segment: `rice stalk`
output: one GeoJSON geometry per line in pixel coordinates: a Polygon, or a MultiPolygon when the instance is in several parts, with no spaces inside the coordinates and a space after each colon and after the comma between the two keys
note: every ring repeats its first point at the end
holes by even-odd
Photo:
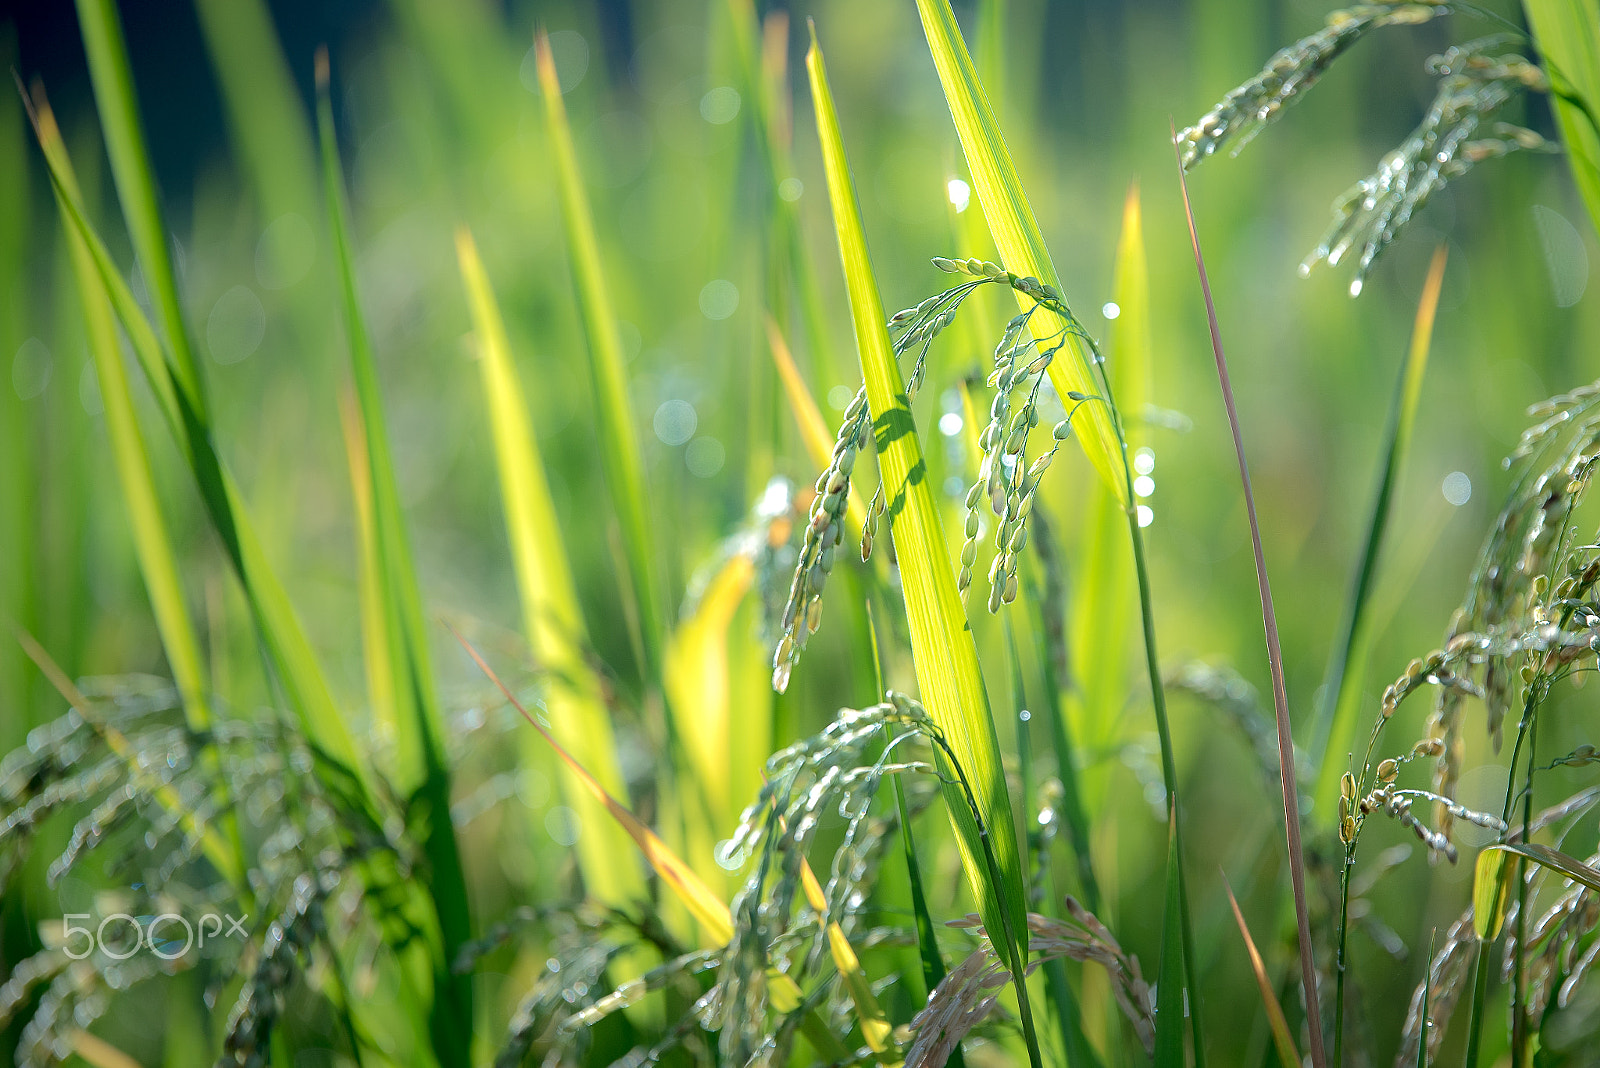
{"type": "Polygon", "coordinates": [[[1268,125],[1277,120],[1288,106],[1297,102],[1341,54],[1370,31],[1393,25],[1420,25],[1450,12],[1453,6],[1442,0],[1421,0],[1415,3],[1386,0],[1333,11],[1327,17],[1325,27],[1277,52],[1255,77],[1232,90],[1197,122],[1177,133],[1181,169],[1188,170],[1217,151],[1227,149],[1232,156],[1237,154],[1268,125]]]}
{"type": "Polygon", "coordinates": [[[1027,949],[1020,940],[1025,925],[1020,858],[998,743],[974,644],[947,562],[950,558],[897,362],[892,351],[862,229],[822,55],[814,35],[807,62],[834,219],[869,403],[883,481],[893,494],[887,513],[893,525],[919,687],[933,721],[950,741],[951,754],[938,758],[947,783],[943,794],[961,849],[964,868],[991,934],[1005,949],[1016,988],[1031,1059],[1037,1068],[1038,1053],[1022,969],[1027,949]],[[971,800],[952,783],[957,767],[973,789],[971,800]]]}
{"type": "Polygon", "coordinates": [[[1209,329],[1221,390],[1227,412],[1247,510],[1274,695],[1286,840],[1294,897],[1304,995],[1307,1008],[1308,1045],[1313,1068],[1322,1068],[1327,1060],[1323,1045],[1314,956],[1305,889],[1305,862],[1301,839],[1293,743],[1278,629],[1241,432],[1216,315],[1192,209],[1190,205],[1180,158],[1179,177],[1198,275],[1207,312],[1209,329]]]}

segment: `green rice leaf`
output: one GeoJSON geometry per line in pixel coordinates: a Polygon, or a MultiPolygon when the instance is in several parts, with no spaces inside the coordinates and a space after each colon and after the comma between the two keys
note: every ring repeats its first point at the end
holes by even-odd
{"type": "Polygon", "coordinates": [[[433,997],[429,1022],[434,1054],[445,1068],[469,1065],[473,1023],[471,975],[454,970],[453,963],[471,937],[471,920],[464,874],[450,814],[451,774],[445,762],[444,742],[416,575],[391,458],[373,354],[358,295],[328,85],[327,53],[317,53],[318,115],[325,192],[341,289],[365,460],[364,491],[370,503],[369,539],[361,548],[379,582],[373,601],[382,620],[382,637],[393,682],[385,689],[396,704],[394,715],[399,787],[409,793],[407,818],[418,826],[430,868],[430,902],[441,938],[433,959],[433,997]]]}
{"type": "Polygon", "coordinates": [[[173,379],[201,423],[207,422],[207,407],[202,382],[182,313],[165,224],[160,213],[153,172],[147,152],[121,26],[113,0],[77,0],[77,10],[102,130],[126,224],[159,322],[166,337],[173,379]]]}
{"type": "MultiPolygon", "coordinates": [[[[1136,582],[1131,544],[1127,536],[1127,516],[1119,499],[1104,483],[1086,486],[1081,556],[1075,561],[1080,579],[1072,607],[1071,635],[1076,684],[1074,726],[1087,749],[1098,750],[1117,742],[1124,725],[1119,717],[1104,714],[1104,710],[1118,707],[1127,691],[1129,644],[1138,602],[1127,595],[1136,582]]],[[[1149,403],[1152,356],[1149,287],[1139,192],[1136,184],[1128,189],[1115,262],[1113,297],[1120,309],[1108,339],[1108,365],[1130,452],[1146,441],[1142,415],[1149,403]]]]}
{"type": "MultiPolygon", "coordinates": [[[[1060,291],[1060,282],[1003,135],[947,0],[916,0],[919,14],[979,199],[1004,267],[1017,275],[1034,277],[1060,291]]],[[[1106,405],[1092,403],[1085,408],[1077,439],[1114,497],[1128,506],[1120,445],[1106,405]]],[[[1066,339],[1075,358],[1052,361],[1048,375],[1061,397],[1073,391],[1088,395],[1100,394],[1091,352],[1080,336],[1069,332],[1066,339]]],[[[1029,321],[1036,339],[1056,335],[1069,326],[1061,317],[1042,307],[1029,321]]],[[[1030,311],[1034,302],[1018,292],[1019,308],[1030,311]]]]}
{"type": "Polygon", "coordinates": [[[619,522],[632,584],[624,593],[636,602],[648,672],[659,668],[663,633],[641,462],[620,337],[592,215],[579,167],[548,37],[541,31],[535,39],[535,55],[558,185],[569,258],[590,357],[588,361],[599,420],[599,438],[607,484],[619,522]]]}
{"type": "Polygon", "coordinates": [[[407,791],[433,774],[444,774],[443,739],[415,569],[401,508],[372,348],[357,290],[344,193],[327,84],[326,54],[318,53],[318,115],[326,206],[329,216],[366,463],[364,491],[371,505],[371,543],[366,546],[380,580],[379,597],[388,662],[394,676],[389,692],[396,705],[390,718],[396,730],[398,784],[407,791]]]}
{"type": "Polygon", "coordinates": [[[1600,121],[1600,41],[1600,8],[1588,0],[1524,0],[1522,7],[1552,84],[1555,113],[1574,179],[1594,225],[1600,230],[1600,121]]]}
{"type": "MultiPolygon", "coordinates": [[[[553,681],[545,697],[552,733],[594,777],[606,792],[627,804],[626,783],[616,757],[616,744],[598,676],[583,652],[587,633],[525,395],[496,298],[471,233],[463,227],[456,234],[458,259],[473,325],[512,558],[522,606],[525,632],[536,661],[547,669],[553,681]]],[[[586,888],[598,899],[617,906],[648,899],[648,893],[627,839],[589,790],[579,788],[563,791],[585,829],[576,847],[586,888]]]]}
{"type": "MultiPolygon", "coordinates": [[[[69,223],[63,220],[74,276],[77,283],[88,345],[101,391],[112,458],[127,511],[135,550],[162,642],[191,730],[202,731],[210,726],[209,686],[203,657],[180,577],[180,566],[175,555],[153,479],[148,452],[129,388],[114,314],[88,247],[69,223]]],[[[62,142],[49,106],[36,97],[34,104],[42,142],[55,146],[62,142]]],[[[61,154],[57,158],[65,188],[74,199],[81,198],[69,160],[61,154]]]]}
{"type": "Polygon", "coordinates": [[[181,392],[170,368],[168,353],[88,218],[69,180],[70,160],[58,134],[34,124],[61,211],[87,249],[106,292],[152,390],[170,432],[195,477],[211,521],[238,576],[281,686],[308,737],[328,756],[366,780],[369,771],[360,759],[292,606],[255,531],[235,480],[217,453],[209,429],[188,393],[181,392]]]}
{"type": "Polygon", "coordinates": [[[886,509],[900,566],[917,679],[924,705],[945,736],[959,769],[944,767],[946,806],[956,830],[964,867],[992,941],[1011,965],[1022,1005],[1027,1013],[1021,964],[1026,958],[1026,922],[1017,839],[995,728],[973,638],[956,588],[948,550],[901,375],[884,325],[885,315],[874,278],[823,59],[814,34],[807,63],[829,193],[888,504],[886,509]],[[970,787],[976,812],[955,779],[959,773],[970,787]]]}

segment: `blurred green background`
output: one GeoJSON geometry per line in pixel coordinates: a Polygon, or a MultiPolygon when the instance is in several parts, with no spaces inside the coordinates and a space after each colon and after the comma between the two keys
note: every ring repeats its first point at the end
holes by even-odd
{"type": "MultiPolygon", "coordinates": [[[[912,3],[843,1],[760,8],[772,39],[756,68],[780,82],[790,125],[758,123],[745,6],[737,1],[277,3],[124,4],[131,57],[192,333],[206,359],[219,437],[342,705],[364,715],[354,517],[336,406],[347,361],[311,135],[312,49],[327,43],[362,286],[446,709],[466,717],[486,699],[484,682],[437,620],[452,620],[513,663],[520,616],[452,236],[460,223],[473,229],[505,311],[596,654],[617,681],[622,764],[651,806],[658,736],[624,620],[618,552],[530,45],[535,24],[549,29],[618,311],[649,494],[651,536],[672,617],[775,476],[815,478],[773,371],[763,319],[773,313],[833,428],[860,380],[800,61],[812,17],[828,61],[880,284],[890,309],[913,304],[945,285],[930,256],[994,254],[965,240],[964,164],[912,3]],[[817,286],[808,317],[803,274],[817,286]]],[[[1330,202],[1409,132],[1433,98],[1426,57],[1494,27],[1460,14],[1363,40],[1301,104],[1234,160],[1213,160],[1190,179],[1255,478],[1297,724],[1314,702],[1367,519],[1388,405],[1429,256],[1444,243],[1450,258],[1416,435],[1403,471],[1377,586],[1361,723],[1387,680],[1438,643],[1507,483],[1500,462],[1525,424],[1524,406],[1592,378],[1600,307],[1589,287],[1596,240],[1560,157],[1515,157],[1479,168],[1432,200],[1353,301],[1344,268],[1295,269],[1327,224],[1330,202]]],[[[1155,330],[1151,561],[1162,658],[1230,665],[1264,692],[1267,680],[1247,530],[1190,256],[1169,137],[1327,14],[1318,0],[1113,3],[957,2],[1075,311],[1102,335],[1123,198],[1136,182],[1144,204],[1155,330]]],[[[35,634],[72,676],[167,671],[127,532],[65,246],[42,161],[14,93],[0,94],[0,461],[0,612],[35,634]]],[[[1225,868],[1278,967],[1293,917],[1277,910],[1269,852],[1282,823],[1247,741],[1213,710],[1176,697],[1175,729],[1187,800],[1208,1023],[1223,1064],[1265,1049],[1265,1027],[1216,872],[1225,868]]],[[[1131,663],[1127,704],[1079,715],[1103,873],[1120,938],[1155,969],[1163,839],[1153,727],[1131,663]]],[[[70,5],[24,2],[0,13],[0,60],[49,91],[96,222],[119,262],[130,265],[70,5]]],[[[240,595],[170,441],[152,434],[155,468],[224,705],[240,715],[272,702],[240,595]]],[[[1352,936],[1377,1060],[1388,1060],[1428,937],[1463,908],[1471,873],[1416,857],[1375,890],[1373,912],[1413,950],[1402,961],[1352,936]]],[[[731,732],[781,745],[874,698],[845,584],[833,584],[826,622],[776,706],[734,704],[731,732]]],[[[532,819],[464,838],[479,927],[512,905],[565,893],[567,854],[554,788],[516,798],[532,819]]],[[[62,702],[9,641],[0,644],[0,751],[63,710],[62,702]]],[[[918,413],[925,435],[954,404],[947,389],[988,355],[960,330],[940,342],[918,413]]],[[[7,889],[0,972],[17,958],[16,933],[60,907],[38,880],[7,889]]],[[[1091,472],[1075,452],[1052,470],[1048,509],[1069,544],[1091,472]]],[[[1480,731],[1472,730],[1462,801],[1495,809],[1503,782],[1480,731]]],[[[1007,706],[996,625],[976,622],[997,713],[1007,706]]],[[[937,915],[955,916],[953,851],[934,861],[937,915]]],[[[517,990],[487,977],[485,1026],[502,1027],[517,990]]],[[[729,781],[751,786],[760,754],[733,746],[729,781]]],[[[1419,702],[1390,727],[1396,747],[1422,732],[1419,702]]],[[[1555,136],[1542,100],[1505,115],[1555,136]]],[[[126,1049],[151,1057],[159,1039],[124,1020],[126,1049]]],[[[966,459],[957,433],[941,458],[952,475],[966,459]]],[[[1383,825],[1364,856],[1405,835],[1383,825]]],[[[911,685],[903,644],[890,681],[911,685]]],[[[760,677],[764,649],[738,644],[760,677]]]]}

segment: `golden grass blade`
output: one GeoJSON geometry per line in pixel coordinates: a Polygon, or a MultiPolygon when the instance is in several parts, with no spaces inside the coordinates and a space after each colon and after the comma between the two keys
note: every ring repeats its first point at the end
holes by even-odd
{"type": "MultiPolygon", "coordinates": [[[[919,14],[975,188],[1004,268],[1019,275],[1032,276],[1060,291],[1060,282],[1003,135],[947,0],[916,0],[919,14]]],[[[1076,438],[1118,502],[1128,506],[1120,445],[1106,405],[1092,404],[1085,408],[1076,438]]],[[[1050,379],[1061,397],[1073,390],[1090,396],[1100,394],[1092,353],[1077,334],[1068,333],[1067,346],[1075,358],[1054,360],[1049,367],[1050,379]]],[[[1069,325],[1049,309],[1041,309],[1029,322],[1035,337],[1044,338],[1058,334],[1069,325]]],[[[1034,302],[1018,292],[1019,306],[1028,311],[1034,302]]]]}
{"type": "MultiPolygon", "coordinates": [[[[944,735],[958,768],[944,767],[946,807],[957,832],[963,864],[992,941],[1011,965],[1027,1030],[1032,1028],[1021,964],[1026,958],[1026,924],[1017,839],[996,733],[972,635],[956,587],[948,550],[902,378],[884,325],[885,316],[873,274],[822,55],[813,33],[807,64],[830,197],[869,404],[874,416],[874,435],[888,503],[887,512],[900,566],[917,679],[924,705],[944,735]],[[955,780],[958,774],[970,785],[976,812],[955,780]]],[[[1030,1041],[1030,1055],[1037,1056],[1036,1041],[1030,1041]]],[[[938,749],[941,766],[949,762],[938,749]]]]}
{"type": "Polygon", "coordinates": [[[1224,885],[1234,917],[1247,951],[1269,1023],[1280,1064],[1286,1066],[1299,1066],[1302,1061],[1297,1051],[1286,1019],[1262,960],[1231,888],[1224,875],[1224,885]]]}
{"type": "MultiPolygon", "coordinates": [[[[871,1050],[887,1063],[900,1059],[893,1056],[892,1027],[872,990],[858,957],[838,922],[829,922],[827,932],[831,956],[855,1008],[864,1039],[871,1050]]],[[[808,861],[801,859],[801,885],[809,906],[822,917],[829,911],[826,896],[808,861]]]]}
{"type": "MultiPolygon", "coordinates": [[[[513,360],[502,316],[472,235],[463,226],[456,233],[458,260],[473,324],[512,557],[522,608],[526,636],[536,659],[555,680],[546,697],[552,732],[609,794],[627,800],[625,780],[616,759],[616,745],[599,678],[584,654],[586,630],[522,385],[513,360]]],[[[598,899],[618,906],[648,898],[644,880],[623,835],[606,815],[605,807],[587,789],[563,790],[585,830],[577,845],[579,865],[587,888],[598,899]]]]}
{"type": "Polygon", "coordinates": [[[674,709],[694,709],[695,730],[685,733],[681,743],[716,828],[737,822],[744,802],[760,785],[759,777],[752,774],[769,752],[772,693],[760,651],[742,649],[734,629],[735,616],[755,581],[755,567],[749,555],[735,554],[711,578],[694,609],[669,638],[664,665],[664,683],[674,709]],[[735,650],[751,652],[748,656],[734,656],[735,650]]]}
{"type": "MultiPolygon", "coordinates": [[[[519,712],[551,746],[584,787],[604,807],[608,815],[626,832],[665,884],[669,887],[700,924],[701,944],[709,948],[725,946],[733,935],[732,915],[726,904],[703,883],[692,868],[625,806],[618,802],[523,706],[465,638],[455,635],[469,656],[519,712]]],[[[830,1061],[845,1061],[851,1056],[814,1011],[806,1014],[800,1029],[817,1051],[830,1061]]],[[[771,1004],[778,1012],[789,1013],[798,1009],[805,997],[792,976],[774,969],[767,972],[771,1004]]]]}
{"type": "Polygon", "coordinates": [[[589,350],[589,365],[599,418],[599,434],[605,475],[622,534],[632,584],[624,594],[636,601],[648,672],[658,668],[664,629],[660,613],[649,523],[645,513],[645,489],[621,343],[593,219],[578,163],[548,37],[541,29],[535,37],[535,56],[559,188],[570,262],[589,350]]]}
{"type": "Polygon", "coordinates": [[[339,409],[355,509],[358,552],[358,597],[361,620],[362,646],[368,699],[374,721],[381,738],[393,738],[400,728],[396,720],[397,698],[381,589],[382,575],[375,548],[377,536],[374,524],[372,497],[368,473],[369,463],[358,403],[351,389],[345,388],[339,394],[339,409]]]}
{"type": "Polygon", "coordinates": [[[723,946],[731,940],[733,931],[732,917],[727,905],[704,884],[691,868],[625,806],[615,799],[605,788],[520,702],[472,646],[457,633],[457,638],[475,663],[555,751],[583,787],[630,837],[662,880],[682,901],[701,926],[702,944],[711,947],[723,946]]]}

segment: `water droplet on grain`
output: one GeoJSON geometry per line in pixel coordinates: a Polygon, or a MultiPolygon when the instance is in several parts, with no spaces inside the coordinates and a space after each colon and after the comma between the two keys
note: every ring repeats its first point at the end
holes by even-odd
{"type": "Polygon", "coordinates": [[[1115,320],[1121,315],[1121,307],[1115,302],[1108,301],[1102,307],[1101,311],[1104,318],[1108,320],[1115,320]]]}

